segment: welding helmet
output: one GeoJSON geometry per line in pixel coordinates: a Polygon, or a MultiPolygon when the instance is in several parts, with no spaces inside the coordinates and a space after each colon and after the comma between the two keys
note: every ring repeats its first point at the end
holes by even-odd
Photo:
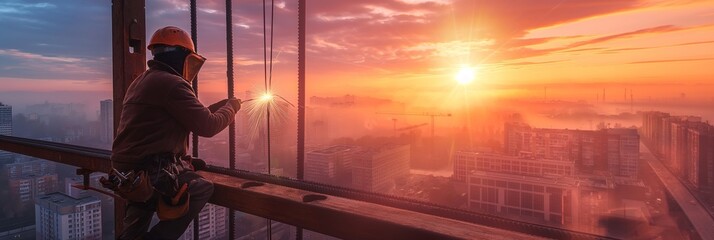
{"type": "Polygon", "coordinates": [[[183,64],[182,77],[186,80],[190,82],[194,80],[206,60],[204,57],[196,53],[193,41],[192,40],[188,33],[177,27],[172,26],[168,26],[157,30],[154,34],[153,34],[147,47],[154,55],[159,53],[180,50],[185,50],[189,52],[185,59],[183,64]]]}

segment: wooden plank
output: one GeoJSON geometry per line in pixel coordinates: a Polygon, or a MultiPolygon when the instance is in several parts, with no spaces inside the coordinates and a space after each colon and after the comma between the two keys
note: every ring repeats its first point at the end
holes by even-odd
{"type": "Polygon", "coordinates": [[[537,239],[537,237],[449,219],[380,205],[320,194],[272,184],[265,184],[245,188],[245,184],[256,183],[243,179],[214,173],[200,172],[203,177],[214,182],[215,190],[211,202],[229,208],[278,221],[317,232],[344,239],[501,239],[537,239]],[[305,202],[306,196],[325,197],[325,199],[305,202]]]}

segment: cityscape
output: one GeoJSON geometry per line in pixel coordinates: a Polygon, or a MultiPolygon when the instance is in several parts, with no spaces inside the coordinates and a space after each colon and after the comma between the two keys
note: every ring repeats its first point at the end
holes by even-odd
{"type": "MultiPolygon", "coordinates": [[[[487,144],[457,149],[443,159],[449,159],[447,175],[437,167],[415,167],[415,156],[426,154],[436,158],[438,149],[423,151],[424,144],[434,140],[421,135],[420,125],[404,130],[384,130],[383,136],[362,136],[366,139],[337,138],[318,134],[306,148],[305,180],[365,191],[405,197],[470,211],[492,214],[523,221],[622,238],[638,237],[649,238],[686,239],[696,235],[696,223],[682,220],[693,214],[712,214],[714,194],[714,151],[710,146],[714,138],[714,127],[698,116],[679,116],[657,111],[636,112],[642,123],[631,127],[608,127],[604,124],[593,130],[542,128],[532,127],[517,114],[505,117],[503,125],[494,136],[501,147],[493,148],[487,144]],[[672,188],[685,188],[689,195],[675,197],[672,188]],[[701,206],[706,212],[686,210],[691,205],[701,206]],[[670,175],[679,181],[667,182],[660,174],[670,175]]],[[[2,198],[9,200],[3,204],[3,218],[8,224],[5,233],[28,238],[50,239],[58,232],[85,239],[113,239],[113,198],[99,193],[80,189],[82,182],[71,167],[7,152],[0,152],[3,163],[3,181],[6,186],[2,198]]],[[[80,144],[109,149],[112,136],[112,104],[110,99],[98,102],[99,110],[94,120],[79,113],[84,106],[78,103],[44,103],[30,106],[21,114],[13,114],[12,106],[4,104],[0,107],[2,135],[13,135],[66,143],[80,144]],[[63,129],[38,133],[32,129],[63,129]]],[[[210,204],[200,213],[200,219],[209,219],[199,226],[200,239],[221,239],[227,237],[228,209],[210,204]]],[[[264,152],[260,151],[260,144],[238,144],[238,168],[256,172],[267,172],[264,152]]],[[[253,215],[240,215],[237,223],[241,229],[252,229],[243,236],[265,236],[266,223],[253,215]]],[[[272,173],[290,177],[289,159],[281,164],[280,153],[273,153],[276,158],[272,173]]],[[[272,236],[288,239],[295,230],[287,225],[273,222],[272,236]]],[[[251,139],[247,124],[238,124],[239,139],[251,139]]],[[[207,154],[209,164],[220,165],[222,156],[207,154]]],[[[98,179],[106,174],[94,173],[91,177],[92,186],[100,187],[98,179]]],[[[203,151],[225,147],[225,141],[216,141],[203,151]]],[[[331,122],[317,119],[313,128],[324,128],[331,122]]],[[[287,141],[275,141],[280,148],[295,148],[287,141]]],[[[328,103],[327,108],[352,108],[348,105],[328,103]]],[[[194,228],[188,228],[182,239],[192,239],[194,228]]],[[[313,233],[315,240],[329,237],[313,233]]],[[[324,105],[326,100],[317,100],[317,106],[324,105]]],[[[286,130],[277,127],[275,136],[286,130]]]]}
{"type": "MultiPolygon", "coordinates": [[[[306,239],[327,240],[373,236],[377,239],[399,239],[405,233],[436,233],[445,238],[550,239],[714,239],[714,97],[714,69],[714,2],[708,1],[650,0],[616,1],[468,1],[464,0],[312,1],[142,1],[136,6],[121,1],[56,3],[14,0],[0,3],[0,26],[14,32],[0,41],[0,144],[19,140],[60,151],[112,153],[122,112],[129,103],[124,97],[133,82],[159,58],[148,46],[152,32],[169,25],[191,33],[192,52],[207,59],[187,92],[213,114],[212,104],[240,98],[230,125],[214,135],[188,134],[185,154],[206,162],[198,175],[214,181],[213,198],[204,206],[178,239],[306,239]],[[284,192],[265,187],[275,195],[301,194],[298,209],[266,204],[283,201],[263,192],[255,200],[226,197],[228,191],[247,192],[265,185],[288,188],[284,192]],[[408,217],[368,218],[373,212],[359,204],[371,204],[390,213],[408,213],[440,221],[436,230],[408,217]],[[409,229],[390,233],[363,228],[368,224],[409,229]],[[259,207],[256,211],[235,210],[241,204],[259,207]],[[328,225],[367,232],[360,235],[328,225]],[[477,227],[453,230],[462,223],[477,227]],[[320,202],[332,198],[343,202],[320,202]]],[[[32,154],[32,149],[0,145],[0,175],[0,240],[51,239],[118,239],[126,201],[99,181],[113,174],[61,163],[87,159],[57,160],[62,154],[32,154]]],[[[174,117],[168,110],[147,104],[154,112],[174,117]]],[[[158,215],[152,215],[151,228],[161,221],[158,215]]]]}

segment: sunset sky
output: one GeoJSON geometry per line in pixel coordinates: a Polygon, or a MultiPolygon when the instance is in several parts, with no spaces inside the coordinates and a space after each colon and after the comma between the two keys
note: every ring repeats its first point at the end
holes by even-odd
{"type": "MultiPolygon", "coordinates": [[[[423,0],[308,0],[307,61],[308,95],[337,96],[348,94],[386,98],[426,107],[432,106],[413,100],[441,104],[447,101],[473,100],[484,98],[541,98],[546,86],[549,98],[594,101],[603,88],[612,89],[613,100],[621,100],[623,88],[633,89],[634,98],[667,98],[685,95],[694,99],[712,100],[714,72],[714,1],[702,0],[423,0]],[[464,86],[458,85],[454,77],[464,65],[477,71],[474,83],[464,86]]],[[[0,28],[4,29],[0,42],[0,94],[24,92],[71,91],[109,92],[111,88],[111,1],[26,1],[10,0],[0,2],[0,28]]],[[[263,45],[262,1],[235,1],[233,9],[235,58],[237,90],[261,90],[263,85],[263,45]]],[[[224,96],[225,92],[225,1],[200,0],[198,51],[209,59],[200,76],[200,91],[224,96]]],[[[297,72],[297,1],[277,0],[275,4],[274,75],[274,90],[288,97],[295,97],[297,72]]],[[[147,1],[147,39],[159,27],[172,24],[189,30],[188,1],[178,0],[147,1]]]]}

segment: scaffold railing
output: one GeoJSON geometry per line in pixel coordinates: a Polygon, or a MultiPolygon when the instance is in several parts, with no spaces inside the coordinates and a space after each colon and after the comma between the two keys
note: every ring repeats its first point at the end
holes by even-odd
{"type": "MultiPolygon", "coordinates": [[[[288,178],[239,170],[233,170],[209,165],[201,175],[215,183],[214,195],[210,202],[231,209],[278,221],[298,227],[344,239],[491,239],[495,237],[499,239],[535,239],[540,238],[563,239],[609,239],[607,237],[503,218],[497,216],[450,208],[420,201],[288,178]]],[[[81,173],[108,172],[111,168],[109,159],[111,152],[106,150],[52,142],[8,136],[0,136],[0,150],[7,151],[69,165],[79,168],[81,173]]]]}

